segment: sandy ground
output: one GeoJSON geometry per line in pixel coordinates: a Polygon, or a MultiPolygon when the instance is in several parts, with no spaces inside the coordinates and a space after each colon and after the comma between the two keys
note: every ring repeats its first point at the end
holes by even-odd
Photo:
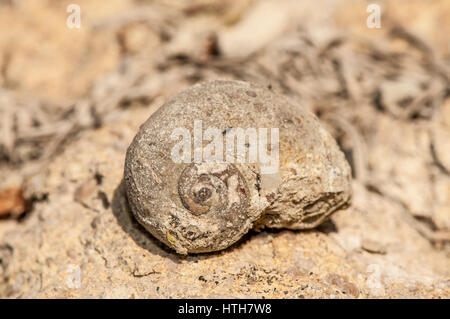
{"type": "Polygon", "coordinates": [[[68,1],[0,0],[0,181],[0,297],[81,297],[156,298],[160,297],[353,298],[450,298],[450,99],[450,4],[446,1],[380,1],[382,16],[380,30],[366,27],[368,1],[293,1],[209,0],[187,1],[78,0],[82,14],[80,30],[66,27],[68,1]],[[234,78],[268,85],[315,113],[337,140],[353,169],[353,204],[314,231],[273,231],[251,232],[239,242],[223,252],[185,257],[175,254],[145,232],[130,215],[121,182],[126,149],[141,124],[171,96],[197,82],[219,78],[234,78]]]}

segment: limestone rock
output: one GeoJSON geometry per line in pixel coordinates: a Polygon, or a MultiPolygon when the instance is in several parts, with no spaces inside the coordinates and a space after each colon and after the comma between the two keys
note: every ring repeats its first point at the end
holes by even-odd
{"type": "Polygon", "coordinates": [[[264,87],[246,82],[217,80],[194,86],[170,99],[143,124],[128,150],[125,167],[125,183],[131,208],[138,221],[154,236],[179,253],[207,252],[224,249],[237,241],[253,227],[261,228],[265,227],[299,229],[309,229],[317,226],[331,214],[349,203],[351,196],[351,173],[349,165],[333,138],[322,126],[313,114],[264,87]]]}

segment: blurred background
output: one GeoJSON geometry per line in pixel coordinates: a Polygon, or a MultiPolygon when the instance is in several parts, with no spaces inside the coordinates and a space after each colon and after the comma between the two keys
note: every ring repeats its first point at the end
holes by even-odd
{"type": "MultiPolygon", "coordinates": [[[[95,0],[0,0],[0,245],[12,238],[12,232],[21,233],[37,207],[58,206],[58,196],[52,196],[52,185],[73,185],[78,191],[72,201],[85,203],[83,197],[101,183],[102,175],[95,160],[103,146],[111,142],[122,155],[138,126],[169,97],[192,84],[216,78],[232,78],[256,82],[269,86],[308,108],[317,115],[335,137],[351,164],[355,181],[354,211],[381,211],[387,221],[394,220],[393,231],[403,223],[430,245],[425,248],[437,254],[432,268],[448,277],[450,230],[450,3],[446,0],[394,0],[390,1],[336,0],[301,1],[297,0],[95,0]],[[73,160],[81,170],[86,169],[96,177],[94,184],[77,182],[80,175],[60,172],[58,167],[73,160]],[[375,25],[368,7],[374,3],[380,7],[380,25],[375,25]],[[80,7],[79,29],[71,16],[75,11],[66,12],[71,3],[80,7]],[[118,127],[113,141],[99,133],[118,127]],[[79,148],[86,150],[90,159],[76,161],[79,148]]],[[[367,250],[384,250],[375,244],[392,236],[381,231],[385,224],[365,227],[350,221],[336,221],[338,231],[345,233],[344,225],[352,224],[352,230],[372,234],[367,250]]],[[[414,246],[416,241],[405,236],[392,240],[414,246]]],[[[115,174],[120,175],[123,157],[109,157],[119,168],[115,174]]],[[[351,250],[351,242],[342,237],[339,244],[351,250]]],[[[107,200],[112,195],[105,190],[107,200]]]]}

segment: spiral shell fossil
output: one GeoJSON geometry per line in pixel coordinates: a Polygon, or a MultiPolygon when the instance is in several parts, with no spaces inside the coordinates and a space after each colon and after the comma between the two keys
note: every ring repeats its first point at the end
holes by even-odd
{"type": "Polygon", "coordinates": [[[217,251],[228,247],[237,241],[252,228],[257,230],[267,227],[275,228],[306,229],[316,227],[334,212],[347,206],[351,198],[351,172],[348,164],[333,138],[320,124],[317,118],[306,110],[264,87],[240,81],[218,80],[196,85],[170,99],[143,124],[127,151],[124,176],[127,197],[134,216],[152,235],[181,254],[217,251]],[[239,137],[236,132],[244,133],[239,145],[239,137]],[[268,169],[267,154],[273,167],[268,169]]]}
{"type": "Polygon", "coordinates": [[[229,217],[236,216],[239,211],[245,211],[248,206],[248,199],[246,196],[248,189],[245,181],[237,168],[229,164],[215,164],[215,171],[209,170],[211,164],[202,163],[190,165],[184,170],[179,179],[178,186],[180,198],[186,209],[188,209],[192,214],[196,215],[205,214],[214,209],[215,213],[211,212],[211,215],[217,215],[217,213],[226,209],[230,209],[222,218],[226,219],[229,217]]]}

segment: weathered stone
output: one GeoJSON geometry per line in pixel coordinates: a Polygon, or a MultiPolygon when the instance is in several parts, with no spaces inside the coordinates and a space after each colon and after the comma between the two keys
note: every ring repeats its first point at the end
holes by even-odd
{"type": "Polygon", "coordinates": [[[300,106],[293,104],[283,97],[262,86],[239,81],[218,80],[194,86],[169,100],[143,124],[128,150],[125,167],[125,183],[131,208],[138,221],[157,238],[180,253],[208,252],[224,249],[237,241],[253,227],[260,229],[265,227],[299,229],[309,229],[318,225],[335,211],[348,205],[351,197],[351,174],[349,165],[333,138],[320,124],[316,117],[300,106]],[[187,140],[188,148],[174,154],[174,149],[187,140]],[[223,163],[216,163],[204,156],[213,153],[223,163]],[[231,133],[241,129],[243,134],[242,141],[231,133]],[[262,154],[270,153],[270,163],[263,163],[262,154]],[[180,128],[186,130],[183,140],[179,141],[180,128]],[[201,137],[202,132],[215,132],[213,136],[201,137]],[[239,153],[239,140],[242,144],[245,153],[239,153]],[[270,143],[266,133],[263,128],[271,132],[270,143]],[[176,157],[182,153],[183,157],[182,164],[176,157]],[[214,152],[206,153],[211,146],[215,147],[214,152]],[[199,150],[204,155],[197,157],[199,150]]]}

